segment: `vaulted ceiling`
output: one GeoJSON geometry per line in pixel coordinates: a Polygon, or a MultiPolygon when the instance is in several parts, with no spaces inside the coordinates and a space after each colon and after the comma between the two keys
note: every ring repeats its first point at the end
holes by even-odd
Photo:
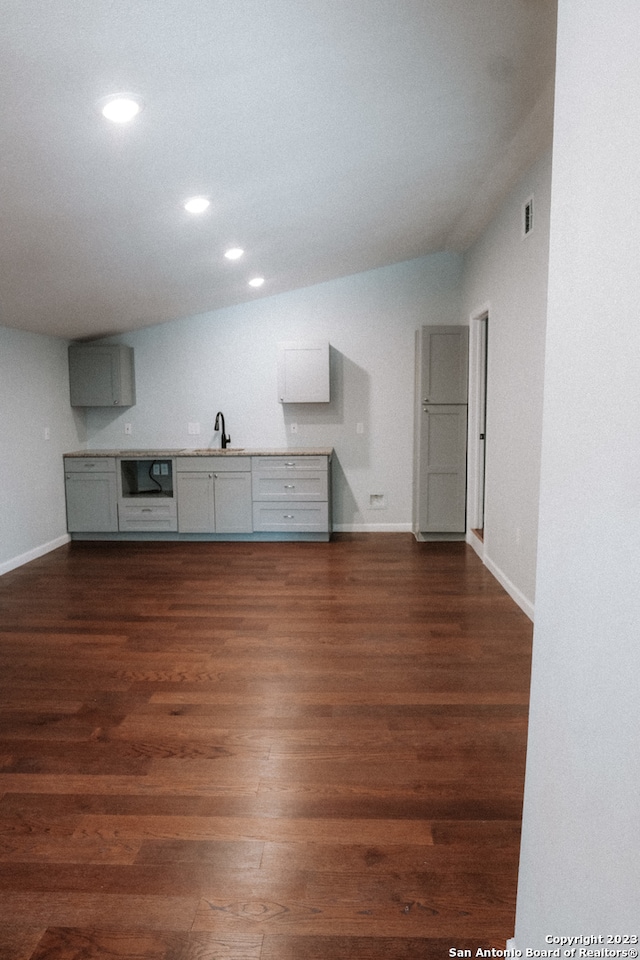
{"type": "Polygon", "coordinates": [[[551,141],[556,0],[3,0],[0,52],[0,324],[70,338],[99,336],[203,312],[443,250],[462,251],[476,238],[516,179],[551,141]],[[97,109],[103,97],[125,91],[139,95],[144,108],[129,124],[110,124],[97,109]],[[183,202],[194,195],[209,197],[210,207],[200,216],[185,212],[183,202]],[[243,248],[244,256],[232,262],[223,256],[230,246],[243,248]],[[247,286],[254,276],[265,277],[261,288],[247,286]]]}

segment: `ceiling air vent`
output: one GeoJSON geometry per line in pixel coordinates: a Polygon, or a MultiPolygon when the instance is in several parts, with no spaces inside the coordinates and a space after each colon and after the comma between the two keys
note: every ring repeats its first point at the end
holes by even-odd
{"type": "Polygon", "coordinates": [[[523,238],[527,237],[532,232],[534,224],[534,219],[533,196],[532,196],[523,204],[523,238]]]}

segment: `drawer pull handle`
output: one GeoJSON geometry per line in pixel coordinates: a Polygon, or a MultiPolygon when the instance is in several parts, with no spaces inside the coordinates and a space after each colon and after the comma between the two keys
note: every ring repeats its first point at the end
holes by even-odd
{"type": "Polygon", "coordinates": [[[148,507],[146,508],[142,508],[142,512],[152,512],[152,508],[148,507]]]}
{"type": "Polygon", "coordinates": [[[283,515],[283,518],[286,519],[294,519],[294,515],[283,515]]]}
{"type": "Polygon", "coordinates": [[[295,462],[286,462],[285,465],[285,467],[292,468],[290,467],[295,467],[295,462]]]}
{"type": "Polygon", "coordinates": [[[288,484],[284,485],[285,490],[286,489],[295,489],[295,484],[288,484]]]}

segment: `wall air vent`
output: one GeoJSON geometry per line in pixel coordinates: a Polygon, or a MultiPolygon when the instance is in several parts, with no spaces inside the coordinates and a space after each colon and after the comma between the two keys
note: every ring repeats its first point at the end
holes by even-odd
{"type": "Polygon", "coordinates": [[[534,221],[534,214],[533,197],[530,197],[523,205],[523,231],[522,235],[524,239],[526,237],[533,231],[534,221]]]}

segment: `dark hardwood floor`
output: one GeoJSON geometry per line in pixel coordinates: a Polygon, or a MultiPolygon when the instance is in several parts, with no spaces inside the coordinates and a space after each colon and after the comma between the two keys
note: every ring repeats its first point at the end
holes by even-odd
{"type": "Polygon", "coordinates": [[[449,957],[449,949],[503,948],[513,931],[527,720],[531,624],[465,544],[419,544],[409,534],[343,535],[328,543],[73,543],[0,578],[0,959],[5,960],[338,960],[410,960],[449,957]]]}

